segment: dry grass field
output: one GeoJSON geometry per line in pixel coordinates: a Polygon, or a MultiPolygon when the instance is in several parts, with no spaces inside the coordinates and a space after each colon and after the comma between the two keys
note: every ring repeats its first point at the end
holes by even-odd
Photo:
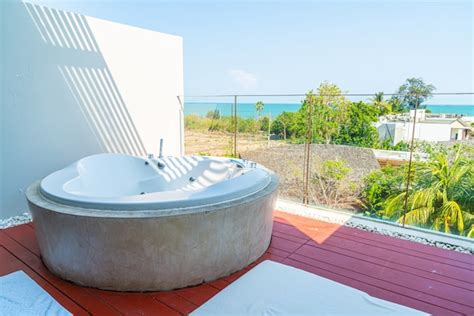
{"type": "MultiPolygon", "coordinates": [[[[190,155],[227,156],[231,155],[233,143],[233,134],[220,131],[192,130],[187,129],[185,132],[185,154],[190,155]]],[[[237,149],[240,154],[250,151],[269,147],[273,147],[285,145],[284,141],[272,140],[268,141],[266,136],[262,134],[253,134],[239,133],[237,136],[237,149]]]]}

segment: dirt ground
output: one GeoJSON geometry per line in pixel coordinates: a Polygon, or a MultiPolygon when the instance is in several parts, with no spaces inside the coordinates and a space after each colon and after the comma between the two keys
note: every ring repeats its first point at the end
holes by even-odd
{"type": "MultiPolygon", "coordinates": [[[[281,140],[272,140],[268,141],[265,135],[246,134],[238,133],[237,152],[243,158],[251,160],[261,164],[274,171],[278,174],[280,181],[279,196],[288,199],[302,202],[303,194],[303,175],[304,145],[294,144],[289,144],[281,140]]],[[[370,172],[380,167],[371,149],[350,146],[328,145],[314,145],[312,147],[312,155],[311,166],[312,174],[318,169],[323,161],[330,160],[342,160],[351,170],[345,182],[360,187],[362,179],[370,172]]],[[[224,156],[229,156],[232,151],[233,137],[232,133],[185,130],[185,152],[189,155],[224,156]]],[[[312,204],[324,204],[318,193],[318,185],[312,182],[310,186],[312,204]]],[[[348,195],[341,205],[337,205],[336,208],[352,209],[356,198],[352,195],[348,195]]]]}
{"type": "MultiPolygon", "coordinates": [[[[233,141],[233,134],[217,131],[207,131],[185,130],[185,154],[190,155],[227,156],[228,156],[232,153],[233,141]]],[[[272,140],[268,141],[266,136],[262,134],[249,134],[239,133],[237,136],[237,151],[242,154],[246,152],[264,148],[285,145],[284,141],[272,140]]]]}

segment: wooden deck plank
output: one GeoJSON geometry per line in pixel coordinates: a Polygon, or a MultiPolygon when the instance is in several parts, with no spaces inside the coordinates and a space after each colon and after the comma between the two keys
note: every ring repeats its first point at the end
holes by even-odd
{"type": "Polygon", "coordinates": [[[425,255],[429,257],[436,257],[445,260],[447,259],[456,262],[462,262],[471,265],[473,264],[472,256],[469,255],[450,250],[440,248],[410,241],[398,238],[394,238],[386,235],[377,234],[357,229],[342,226],[339,233],[349,235],[353,237],[357,237],[392,246],[395,246],[401,249],[408,250],[411,252],[415,251],[419,254],[425,255]]]}
{"type": "Polygon", "coordinates": [[[39,284],[50,289],[54,298],[59,297],[68,304],[67,300],[92,314],[105,315],[185,315],[191,312],[263,260],[271,260],[285,263],[367,292],[373,296],[435,314],[444,315],[474,314],[474,305],[470,299],[473,293],[473,281],[474,256],[465,255],[403,240],[328,223],[281,212],[275,212],[273,235],[270,247],[264,255],[255,262],[244,269],[228,276],[202,285],[166,292],[136,293],[123,293],[86,288],[61,280],[50,273],[41,261],[33,224],[22,225],[5,230],[0,230],[0,246],[10,255],[5,262],[1,261],[0,271],[22,267],[28,270],[39,280],[39,284]]]}
{"type": "Polygon", "coordinates": [[[216,289],[221,290],[228,286],[230,283],[228,282],[223,279],[217,279],[217,280],[209,282],[208,284],[211,286],[215,287],[216,289]]]}
{"type": "MultiPolygon", "coordinates": [[[[386,242],[382,242],[371,239],[363,238],[357,238],[358,241],[366,245],[375,245],[375,246],[391,250],[408,255],[433,261],[434,262],[442,263],[461,268],[471,270],[474,262],[470,255],[463,254],[455,251],[438,248],[433,246],[425,245],[418,243],[400,239],[382,235],[379,236],[386,238],[394,239],[392,243],[386,242]],[[403,247],[398,246],[399,241],[412,244],[412,248],[408,248],[405,243],[403,247]],[[449,256],[443,256],[436,252],[440,250],[449,252],[449,256]],[[428,253],[429,250],[433,250],[433,253],[428,253]],[[424,251],[420,251],[421,248],[424,251]]],[[[349,235],[345,233],[342,233],[334,236],[353,239],[359,237],[356,235],[349,235]]]]}
{"type": "Polygon", "coordinates": [[[288,257],[291,253],[274,247],[275,246],[271,246],[267,249],[267,253],[271,253],[272,254],[277,255],[284,258],[288,257]]]}
{"type": "Polygon", "coordinates": [[[219,292],[219,290],[207,284],[202,284],[202,285],[191,287],[180,289],[173,291],[175,293],[190,302],[198,306],[203,304],[212,297],[219,292]]]}
{"type": "Polygon", "coordinates": [[[36,256],[14,240],[8,235],[0,231],[0,244],[17,257],[19,261],[19,265],[23,264],[47,281],[50,284],[65,295],[70,298],[90,312],[102,315],[121,315],[118,311],[108,304],[89,293],[87,288],[84,288],[63,280],[54,275],[45,267],[40,258],[36,256]]]}
{"type": "Polygon", "coordinates": [[[325,249],[318,248],[305,245],[299,249],[294,253],[313,259],[317,259],[318,261],[356,273],[392,283],[392,284],[401,286],[444,299],[456,302],[457,300],[464,301],[466,306],[474,308],[474,301],[470,301],[472,297],[473,291],[439,282],[430,278],[421,277],[416,275],[411,275],[407,276],[406,272],[390,268],[385,265],[375,264],[367,260],[363,260],[329,251],[325,249]]]}
{"type": "Polygon", "coordinates": [[[300,243],[285,239],[282,238],[277,236],[273,236],[271,242],[270,247],[271,247],[284,251],[292,253],[293,252],[297,249],[303,245],[303,243],[300,243]]]}
{"type": "MultiPolygon", "coordinates": [[[[172,308],[180,313],[186,315],[190,313],[198,307],[198,305],[194,304],[173,292],[174,291],[168,292],[159,292],[151,295],[156,299],[172,308]]],[[[229,284],[225,282],[226,286],[229,284]]]]}
{"type": "Polygon", "coordinates": [[[125,315],[161,315],[172,316],[181,315],[181,313],[150,295],[142,293],[118,292],[93,289],[88,289],[91,293],[107,302],[115,308],[125,315]]]}
{"type": "Polygon", "coordinates": [[[19,226],[5,229],[3,232],[22,245],[27,249],[39,257],[41,255],[39,247],[36,240],[36,236],[33,227],[29,225],[21,225],[19,226]]]}
{"type": "MultiPolygon", "coordinates": [[[[410,241],[365,231],[357,229],[297,216],[296,215],[280,212],[276,212],[275,219],[279,224],[290,226],[290,230],[299,230],[299,234],[303,233],[310,239],[317,240],[318,235],[322,235],[329,234],[333,237],[348,238],[369,245],[374,245],[380,247],[384,247],[402,253],[456,266],[472,270],[474,265],[474,258],[470,255],[426,245],[410,241]]],[[[281,232],[279,225],[275,225],[276,229],[281,232]]]]}
{"type": "Polygon", "coordinates": [[[311,239],[309,238],[303,238],[297,237],[293,235],[278,231],[278,227],[273,230],[273,236],[279,237],[292,241],[299,243],[304,243],[311,239]]]}
{"type": "Polygon", "coordinates": [[[1,245],[0,248],[0,276],[6,275],[16,271],[23,271],[30,277],[40,286],[53,297],[60,304],[66,309],[75,315],[88,315],[88,311],[82,307],[73,300],[66,296],[38,274],[23,263],[7,249],[1,245]]]}
{"type": "Polygon", "coordinates": [[[471,271],[455,267],[445,264],[438,263],[423,259],[378,248],[365,245],[351,240],[347,241],[342,240],[337,237],[329,239],[325,244],[320,244],[309,241],[307,245],[318,248],[323,249],[344,255],[375,263],[385,267],[407,272],[414,275],[431,278],[438,281],[470,290],[474,291],[474,282],[471,271]]]}
{"type": "Polygon", "coordinates": [[[285,264],[298,268],[335,281],[347,285],[365,292],[372,296],[384,299],[392,302],[410,307],[436,315],[462,315],[459,313],[437,305],[421,301],[408,295],[401,294],[387,290],[384,288],[374,286],[370,284],[349,278],[327,270],[323,269],[295,260],[289,258],[284,261],[285,264]]]}
{"type": "Polygon", "coordinates": [[[291,236],[298,240],[293,240],[296,241],[303,242],[307,241],[311,238],[310,237],[298,229],[294,226],[286,222],[279,222],[280,217],[279,216],[275,216],[275,221],[273,227],[273,231],[277,233],[276,235],[277,237],[279,233],[283,233],[287,236],[291,236]]]}
{"type": "MultiPolygon", "coordinates": [[[[454,302],[407,287],[400,285],[368,275],[357,272],[357,269],[362,266],[355,265],[355,269],[351,270],[329,263],[320,260],[321,258],[314,259],[297,254],[293,254],[287,259],[285,259],[284,263],[288,263],[288,260],[297,261],[318,268],[323,274],[318,274],[333,280],[340,282],[336,279],[329,276],[324,276],[329,272],[345,277],[348,279],[371,285],[376,288],[384,289],[400,295],[405,295],[426,303],[441,306],[454,312],[468,315],[474,313],[474,309],[473,309],[458,302],[454,302]]],[[[378,293],[375,297],[383,298],[378,293]]],[[[342,283],[350,286],[354,285],[341,282],[342,283]]],[[[408,281],[409,277],[402,280],[408,281]]]]}
{"type": "MultiPolygon", "coordinates": [[[[334,234],[322,243],[313,242],[309,240],[314,246],[325,248],[333,246],[333,251],[349,254],[348,251],[357,257],[357,254],[372,260],[380,262],[381,258],[391,257],[391,263],[399,264],[398,268],[416,275],[425,276],[429,276],[436,280],[470,290],[474,290],[474,283],[469,281],[472,277],[472,271],[465,268],[454,267],[443,262],[433,264],[433,260],[429,260],[423,257],[419,257],[403,253],[375,245],[363,243],[355,240],[339,237],[334,234]],[[410,265],[405,265],[404,262],[415,261],[410,265]]],[[[285,233],[278,232],[273,236],[293,240],[293,235],[289,235],[285,233]]],[[[268,251],[273,252],[282,250],[271,247],[268,251]]],[[[288,224],[279,223],[278,229],[284,226],[288,226],[288,224]]],[[[300,241],[303,239],[296,239],[300,241]]]]}

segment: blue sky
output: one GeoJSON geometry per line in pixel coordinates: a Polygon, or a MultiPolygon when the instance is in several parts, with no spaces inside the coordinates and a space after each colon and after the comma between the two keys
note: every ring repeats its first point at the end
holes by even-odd
{"type": "MultiPolygon", "coordinates": [[[[428,83],[434,84],[439,92],[474,92],[474,10],[472,1],[316,1],[308,2],[280,1],[276,2],[226,1],[181,1],[173,2],[151,1],[42,1],[32,2],[96,17],[182,36],[184,40],[185,94],[214,94],[303,93],[325,80],[338,84],[343,90],[355,93],[371,93],[377,91],[393,92],[409,77],[421,77],[428,83]]],[[[473,97],[436,97],[431,103],[474,104],[473,97]]]]}

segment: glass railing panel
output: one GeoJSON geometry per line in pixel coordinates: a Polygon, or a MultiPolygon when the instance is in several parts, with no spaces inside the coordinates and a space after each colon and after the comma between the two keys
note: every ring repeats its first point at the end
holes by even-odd
{"type": "Polygon", "coordinates": [[[371,173],[380,169],[380,165],[373,152],[373,148],[378,146],[379,140],[377,131],[374,125],[377,120],[377,114],[374,106],[364,102],[364,96],[351,96],[335,95],[315,92],[313,96],[307,96],[304,103],[304,109],[300,136],[307,143],[305,155],[305,168],[307,172],[303,186],[304,201],[311,205],[330,210],[344,211],[350,214],[363,214],[361,195],[365,185],[364,181],[371,173]]]}
{"type": "Polygon", "coordinates": [[[474,119],[474,102],[472,95],[456,94],[440,94],[417,106],[416,117],[413,109],[410,116],[412,124],[409,131],[409,147],[413,154],[411,168],[408,162],[405,167],[410,177],[406,176],[407,183],[405,191],[398,197],[392,197],[388,199],[384,215],[390,215],[395,208],[402,209],[402,216],[396,220],[400,223],[430,229],[449,234],[474,237],[474,143],[472,139],[472,130],[474,119]]]}
{"type": "Polygon", "coordinates": [[[239,125],[237,147],[238,155],[243,158],[255,161],[274,171],[279,176],[280,182],[279,194],[280,198],[301,202],[302,198],[303,158],[303,145],[298,141],[292,138],[288,124],[291,121],[287,118],[296,114],[300,107],[299,99],[291,96],[259,96],[255,97],[238,97],[238,109],[239,125]]]}
{"type": "Polygon", "coordinates": [[[233,133],[232,98],[226,97],[214,98],[196,97],[198,98],[186,97],[184,104],[184,120],[185,142],[185,154],[190,155],[217,156],[233,156],[233,133]]]}
{"type": "Polygon", "coordinates": [[[457,103],[458,95],[443,95],[443,99],[449,99],[451,103],[440,104],[436,96],[422,103],[415,103],[412,107],[391,111],[390,99],[382,99],[375,103],[375,97],[348,96],[321,97],[322,102],[315,102],[310,121],[306,120],[305,130],[311,124],[311,142],[308,182],[303,184],[303,195],[311,205],[337,210],[393,222],[401,226],[412,225],[451,234],[470,235],[474,222],[474,144],[471,138],[474,107],[471,96],[462,96],[457,103]]]}
{"type": "Polygon", "coordinates": [[[355,95],[351,94],[333,95],[315,95],[308,99],[306,95],[296,96],[275,95],[249,96],[231,96],[217,100],[206,99],[197,101],[186,99],[185,108],[186,154],[193,154],[238,157],[255,161],[276,172],[280,179],[280,198],[304,203],[319,208],[393,222],[401,227],[409,225],[463,236],[474,235],[474,137],[473,133],[474,113],[474,94],[440,94],[416,104],[416,118],[413,109],[396,104],[398,95],[355,95]]]}

